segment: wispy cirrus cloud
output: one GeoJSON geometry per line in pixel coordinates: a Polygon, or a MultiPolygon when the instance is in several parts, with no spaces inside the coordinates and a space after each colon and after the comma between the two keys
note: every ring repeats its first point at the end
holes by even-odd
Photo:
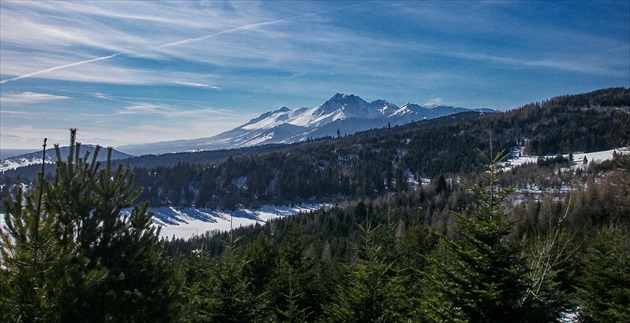
{"type": "Polygon", "coordinates": [[[6,104],[26,104],[36,102],[48,101],[55,100],[62,100],[69,99],[69,97],[49,94],[44,93],[26,92],[20,93],[9,93],[0,95],[0,102],[6,104]]]}
{"type": "Polygon", "coordinates": [[[167,114],[173,111],[173,109],[167,106],[159,105],[151,103],[139,103],[134,105],[125,107],[121,109],[116,113],[124,115],[141,114],[167,114]]]}
{"type": "Polygon", "coordinates": [[[437,106],[442,104],[443,102],[442,98],[436,97],[434,98],[432,98],[423,104],[426,106],[437,106]]]}
{"type": "Polygon", "coordinates": [[[217,90],[221,89],[217,86],[202,83],[192,82],[181,81],[177,81],[173,83],[175,84],[194,87],[209,88],[217,90]]]}
{"type": "MultiPolygon", "coordinates": [[[[189,50],[180,51],[172,50],[192,44],[202,42],[225,35],[240,32],[254,31],[262,28],[357,6],[351,5],[340,8],[336,8],[302,14],[285,18],[275,19],[268,12],[263,16],[248,17],[243,20],[233,20],[218,28],[214,26],[215,31],[199,36],[181,39],[164,43],[149,43],[144,39],[138,42],[139,34],[122,33],[120,29],[110,33],[101,31],[97,33],[85,34],[84,29],[79,27],[95,20],[82,22],[86,19],[80,19],[81,23],[76,23],[65,30],[41,22],[35,23],[33,19],[26,19],[28,26],[24,29],[32,31],[32,37],[26,37],[27,43],[32,49],[42,47],[38,40],[54,41],[56,47],[64,44],[68,47],[75,46],[111,51],[116,49],[116,52],[105,55],[78,60],[25,73],[9,78],[0,81],[0,84],[11,82],[26,78],[45,75],[59,70],[63,70],[83,65],[112,59],[122,56],[149,56],[162,53],[170,56],[195,60],[190,54],[189,50]],[[105,39],[98,41],[103,35],[118,35],[112,39],[105,39]],[[235,22],[240,23],[238,25],[225,28],[225,25],[230,26],[235,22]],[[255,21],[261,19],[273,19],[266,21],[255,21]],[[109,44],[123,44],[119,46],[113,46],[109,44]]],[[[10,14],[6,14],[8,22],[3,23],[3,30],[8,30],[9,37],[4,37],[5,42],[18,44],[25,41],[23,37],[11,37],[19,34],[15,29],[21,20],[10,14]]],[[[205,51],[204,56],[211,56],[207,52],[213,52],[212,48],[223,50],[229,46],[214,46],[210,48],[204,46],[205,51]]],[[[232,57],[244,57],[251,56],[252,51],[240,51],[240,55],[228,55],[232,57]]],[[[89,13],[93,15],[99,13],[103,16],[105,11],[94,10],[89,13]]],[[[137,17],[127,15],[122,17],[129,19],[137,19],[137,17]]],[[[173,20],[160,20],[161,23],[173,23],[173,20]]],[[[72,11],[73,16],[83,11],[72,11]]],[[[19,73],[18,68],[13,68],[13,73],[19,73]]],[[[72,5],[67,7],[71,10],[77,10],[72,5]]],[[[196,24],[197,27],[207,25],[206,24],[196,24]]],[[[168,38],[178,37],[177,34],[168,38]]],[[[113,27],[106,25],[105,29],[113,27]]],[[[255,55],[261,57],[260,52],[255,55]]],[[[86,30],[94,30],[93,27],[86,30]]],[[[196,18],[201,18],[198,14],[196,18]]]]}

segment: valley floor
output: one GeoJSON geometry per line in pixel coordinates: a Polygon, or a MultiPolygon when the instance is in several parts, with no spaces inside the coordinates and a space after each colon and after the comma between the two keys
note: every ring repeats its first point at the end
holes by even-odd
{"type": "MultiPolygon", "coordinates": [[[[149,208],[154,214],[154,222],[161,227],[161,237],[165,239],[183,238],[187,239],[197,235],[201,235],[209,231],[216,231],[223,232],[228,231],[232,228],[253,225],[257,223],[263,224],[270,219],[289,216],[299,213],[312,211],[331,206],[327,204],[305,204],[292,207],[284,206],[264,206],[259,209],[242,209],[231,211],[200,209],[189,207],[171,207],[149,208]]],[[[620,149],[613,149],[604,151],[585,153],[573,153],[573,168],[583,168],[590,164],[612,159],[613,152],[620,149]],[[588,160],[588,164],[583,164],[584,157],[588,160]]],[[[540,156],[520,156],[515,152],[515,157],[505,163],[506,169],[530,163],[536,163],[540,156]]]]}

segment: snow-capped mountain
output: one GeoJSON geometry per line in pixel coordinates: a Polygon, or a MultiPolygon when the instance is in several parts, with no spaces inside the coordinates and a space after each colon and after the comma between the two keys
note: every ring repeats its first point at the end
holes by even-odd
{"type": "MultiPolygon", "coordinates": [[[[182,140],[150,144],[121,146],[117,149],[136,155],[201,150],[226,149],[274,143],[290,143],[328,136],[347,135],[366,130],[388,126],[395,126],[425,119],[430,119],[472,110],[447,106],[424,106],[408,103],[399,107],[385,100],[376,100],[372,102],[368,102],[355,95],[347,95],[338,93],[327,101],[317,107],[290,109],[286,107],[273,111],[267,112],[238,127],[212,137],[189,140],[182,140]]],[[[490,109],[481,109],[473,111],[488,112],[498,112],[490,109]]]]}

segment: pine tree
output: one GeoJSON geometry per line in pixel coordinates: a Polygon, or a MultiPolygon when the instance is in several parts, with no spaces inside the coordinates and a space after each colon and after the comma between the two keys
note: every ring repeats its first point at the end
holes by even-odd
{"type": "Polygon", "coordinates": [[[59,309],[63,302],[58,293],[63,287],[63,272],[67,270],[69,255],[67,250],[62,249],[56,240],[54,232],[58,219],[53,215],[41,211],[42,201],[49,184],[43,179],[46,142],[44,140],[44,158],[42,158],[42,171],[35,191],[31,191],[25,195],[22,188],[18,189],[13,201],[4,200],[6,228],[1,228],[0,243],[0,292],[2,296],[0,300],[0,318],[4,321],[32,322],[37,321],[54,321],[59,319],[59,309]]]}
{"type": "Polygon", "coordinates": [[[316,271],[317,267],[306,257],[305,251],[306,247],[305,240],[305,234],[301,227],[294,221],[289,230],[287,237],[280,248],[278,263],[273,272],[273,278],[268,284],[266,289],[271,301],[271,305],[277,313],[279,320],[287,322],[308,321],[319,310],[321,290],[317,283],[316,271]]]}
{"type": "Polygon", "coordinates": [[[583,268],[578,279],[577,301],[579,308],[581,319],[586,322],[630,322],[630,316],[630,260],[630,237],[628,229],[617,225],[609,225],[602,228],[594,238],[582,260],[583,268]]]}
{"type": "MultiPolygon", "coordinates": [[[[24,314],[12,317],[12,321],[32,321],[39,317],[40,309],[52,309],[55,317],[45,317],[46,321],[167,321],[177,314],[177,302],[179,282],[174,267],[166,256],[159,238],[159,229],[153,226],[146,205],[133,207],[130,213],[126,212],[140,192],[131,190],[133,174],[120,166],[112,171],[110,148],[104,168],[97,162],[98,146],[89,162],[89,153],[80,156],[80,144],[75,142],[76,130],[72,128],[68,160],[62,160],[59,145],[55,146],[58,160],[54,179],[50,182],[40,181],[41,207],[34,211],[32,194],[25,197],[26,205],[21,204],[21,196],[8,208],[7,219],[8,232],[3,232],[3,251],[3,262],[8,263],[8,277],[24,275],[26,289],[18,291],[23,299],[15,303],[25,309],[24,314]],[[24,257],[32,261],[25,267],[24,257]],[[12,270],[14,263],[19,270],[12,270]],[[37,293],[28,292],[29,288],[37,293]]],[[[8,291],[16,290],[9,282],[8,291]]]]}
{"type": "MultiPolygon", "coordinates": [[[[2,296],[0,301],[2,312],[2,321],[20,321],[27,322],[55,320],[60,301],[59,297],[54,293],[60,288],[59,275],[64,260],[67,260],[67,255],[54,240],[53,229],[56,219],[38,213],[33,200],[33,195],[23,196],[23,190],[18,189],[14,203],[5,202],[6,213],[5,218],[6,230],[1,233],[0,244],[2,273],[6,275],[2,280],[2,296]]],[[[41,184],[38,191],[44,189],[41,184]]]]}
{"type": "Polygon", "coordinates": [[[348,273],[347,283],[340,285],[330,304],[325,307],[325,311],[329,319],[336,322],[388,322],[401,320],[405,317],[406,301],[408,292],[404,289],[405,277],[397,273],[394,266],[394,262],[387,261],[382,248],[375,240],[375,230],[379,227],[372,229],[368,224],[367,228],[359,226],[362,233],[362,238],[359,250],[359,258],[353,266],[347,267],[348,273]]]}
{"type": "Polygon", "coordinates": [[[214,278],[215,259],[203,250],[195,250],[192,254],[186,257],[181,265],[184,272],[184,285],[182,289],[183,296],[184,294],[182,315],[181,320],[185,322],[210,322],[213,315],[212,310],[217,307],[213,292],[216,285],[214,278]]]}
{"type": "Polygon", "coordinates": [[[225,251],[222,259],[218,259],[216,263],[211,276],[206,278],[206,283],[211,284],[209,297],[211,306],[208,310],[209,314],[209,321],[214,322],[250,322],[259,321],[266,316],[265,309],[264,299],[253,293],[250,279],[245,274],[245,267],[248,260],[238,253],[237,243],[240,237],[235,239],[231,231],[228,236],[228,240],[224,242],[225,246],[225,251]]]}
{"type": "Polygon", "coordinates": [[[526,270],[521,254],[520,246],[510,241],[508,237],[511,230],[510,224],[506,219],[507,215],[502,206],[509,194],[513,191],[513,187],[503,188],[499,186],[497,177],[499,164],[507,155],[503,152],[494,155],[491,147],[489,155],[479,152],[489,169],[483,175],[484,182],[473,184],[470,189],[477,198],[476,205],[471,214],[453,213],[456,217],[455,239],[450,240],[445,237],[440,241],[436,251],[430,259],[431,265],[424,277],[424,293],[420,301],[420,317],[425,321],[482,322],[500,322],[524,320],[526,312],[521,303],[526,290],[525,278],[526,270]]]}

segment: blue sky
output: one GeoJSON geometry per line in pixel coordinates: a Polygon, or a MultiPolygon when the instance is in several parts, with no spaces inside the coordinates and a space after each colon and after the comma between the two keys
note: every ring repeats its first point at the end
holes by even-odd
{"type": "Polygon", "coordinates": [[[338,92],[357,95],[368,101],[383,99],[399,105],[409,102],[420,104],[434,103],[472,108],[487,107],[505,110],[558,95],[584,92],[609,87],[630,86],[630,1],[381,1],[363,2],[341,1],[236,1],[232,2],[210,1],[0,1],[0,148],[40,148],[43,138],[66,144],[70,127],[78,128],[78,141],[109,146],[208,137],[233,128],[265,112],[285,106],[290,108],[318,106],[338,92]]]}

